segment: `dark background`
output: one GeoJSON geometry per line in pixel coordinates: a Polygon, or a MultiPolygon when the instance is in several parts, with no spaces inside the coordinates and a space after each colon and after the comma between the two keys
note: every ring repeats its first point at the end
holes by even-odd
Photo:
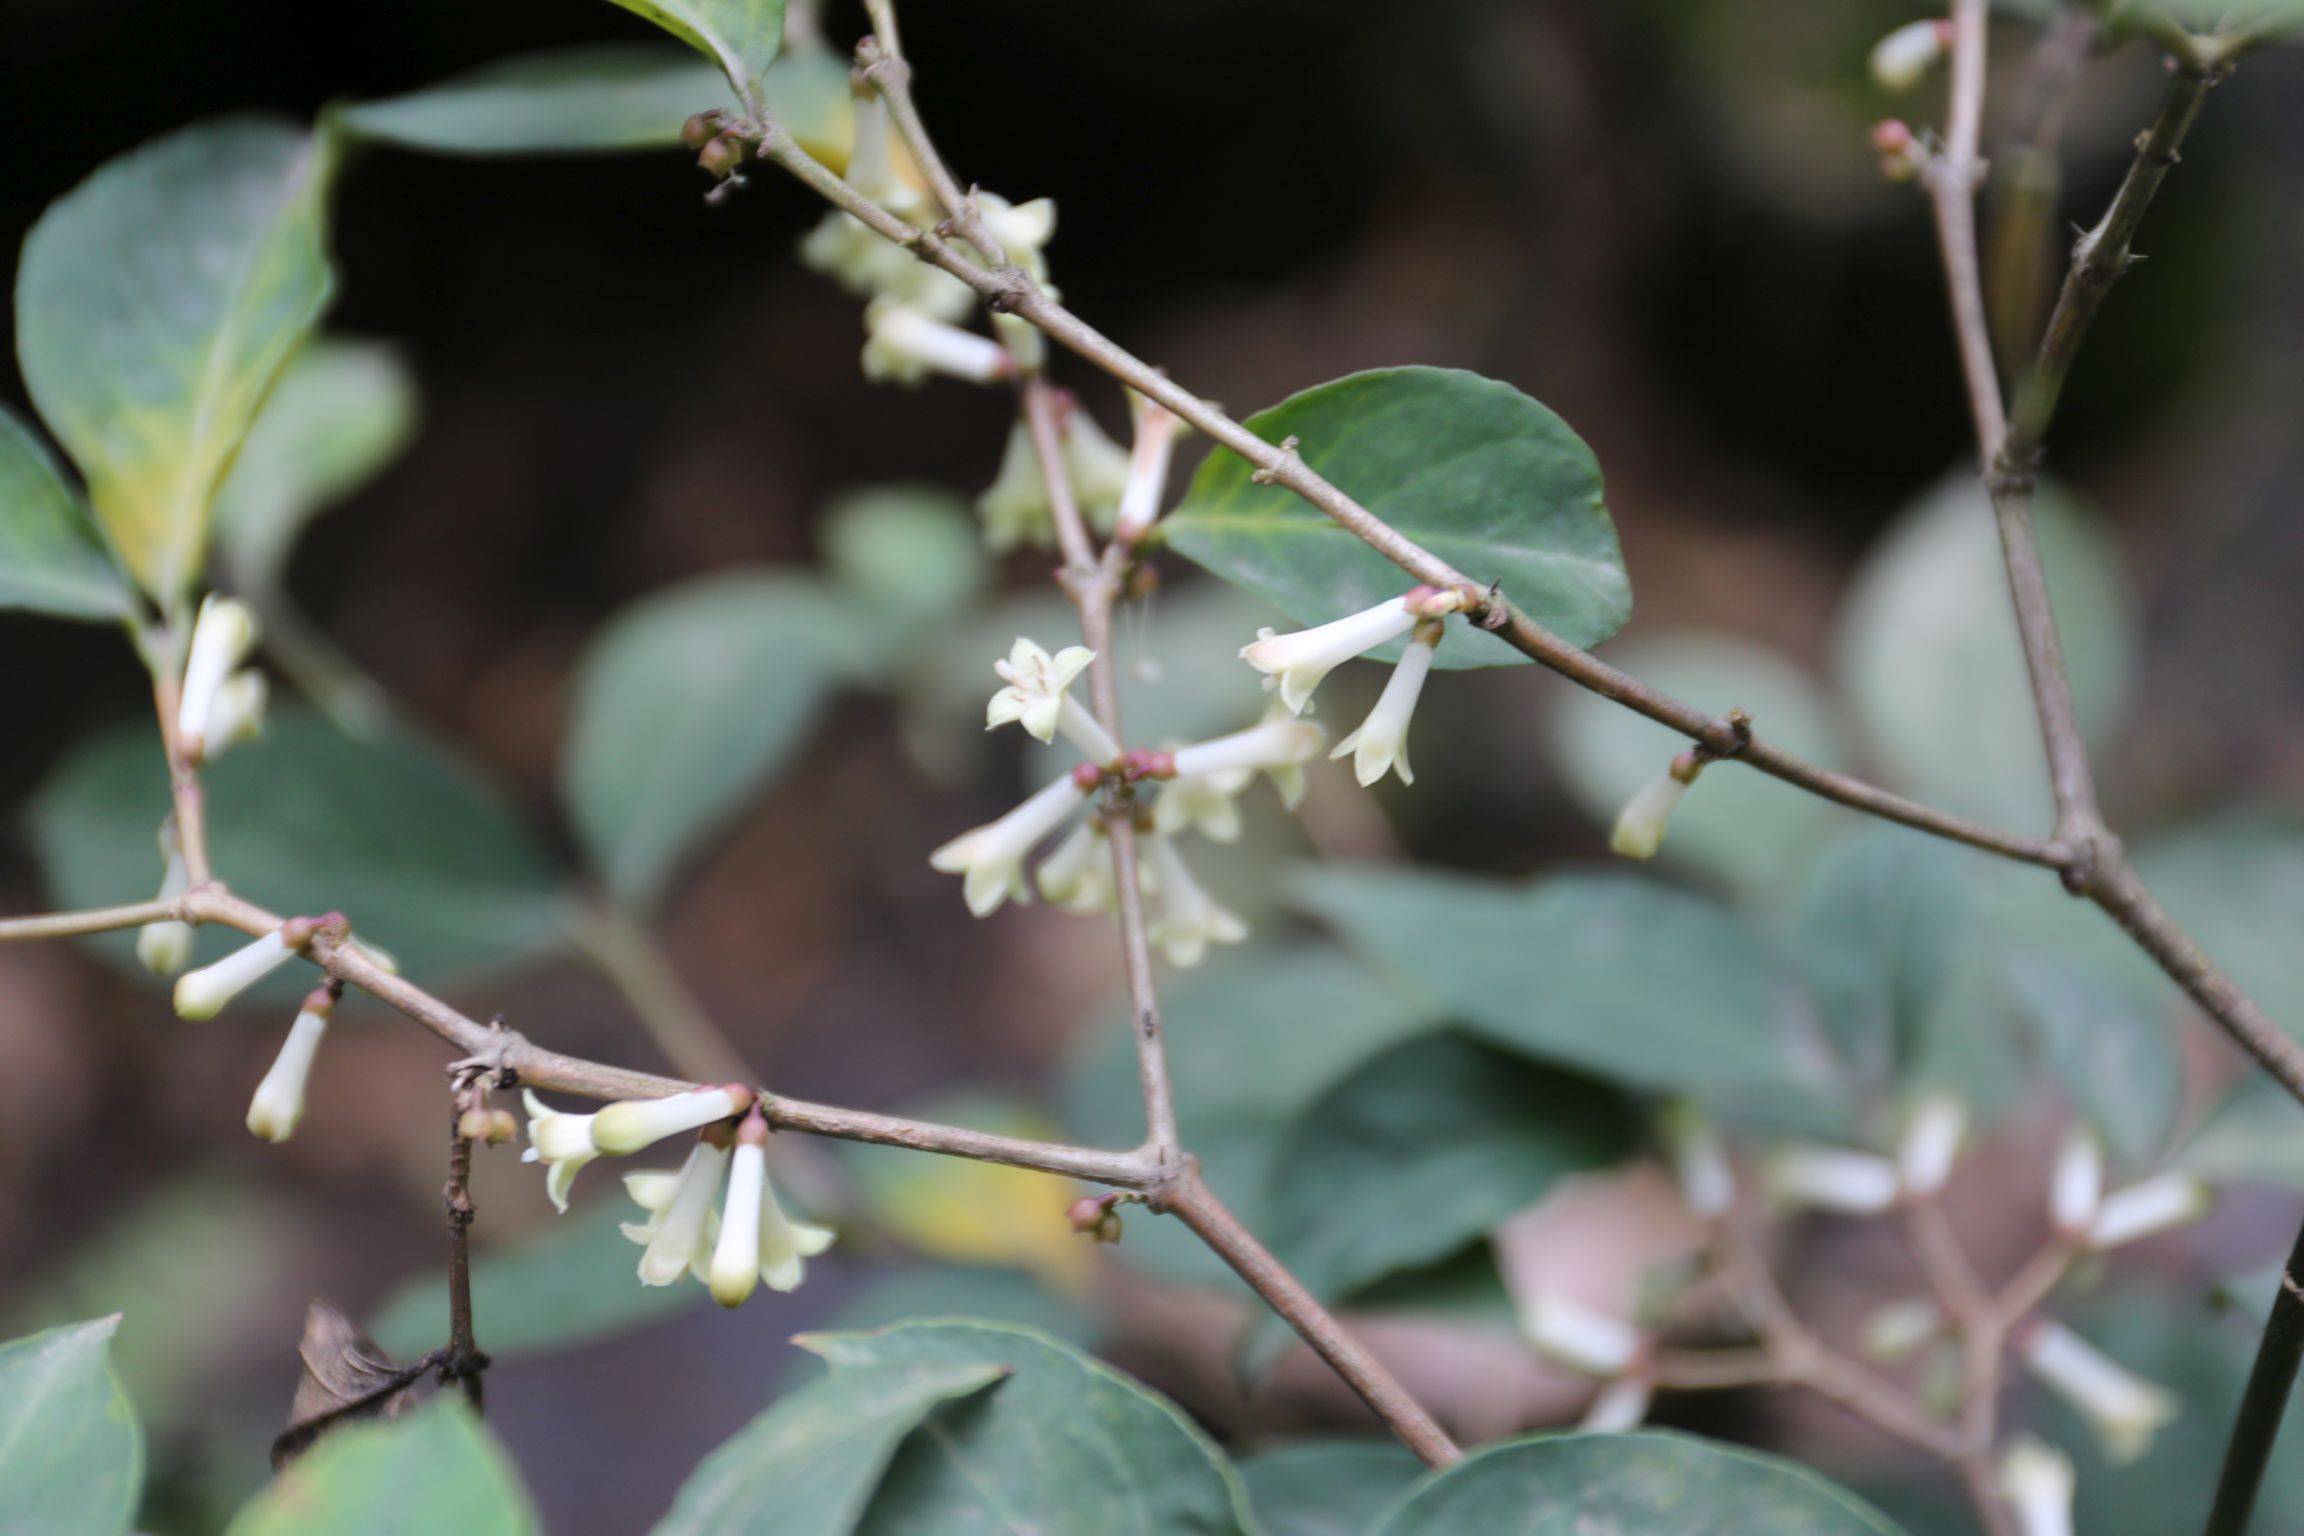
{"type": "MultiPolygon", "coordinates": [[[[1818,659],[1844,573],[1886,519],[1966,454],[1965,424],[1921,197],[1878,180],[1862,131],[1883,112],[1934,107],[1885,101],[1862,80],[1863,52],[1905,9],[1814,0],[1439,0],[1407,7],[1370,0],[943,1],[904,18],[932,123],[964,177],[1061,204],[1054,272],[1081,314],[1238,414],[1351,369],[1410,361],[1462,366],[1508,380],[1560,410],[1600,452],[1647,628],[1709,623],[1818,659]]],[[[807,560],[826,498],[860,482],[922,478],[972,494],[993,475],[1008,407],[989,392],[870,389],[855,370],[856,307],[789,254],[819,210],[767,175],[722,209],[678,154],[470,163],[366,151],[338,194],[336,329],[398,342],[422,378],[425,423],[412,451],[301,546],[294,585],[334,636],[421,719],[510,786],[545,829],[571,658],[600,619],[636,594],[730,562],[807,560]]],[[[2142,239],[2149,256],[2092,336],[2053,447],[2126,548],[2147,627],[2145,713],[2103,768],[2119,812],[2302,790],[2298,493],[2304,58],[2254,60],[2220,93],[2142,239]]],[[[260,1190],[275,1280],[196,1354],[202,1403],[259,1422],[281,1411],[302,1297],[324,1291],[356,1307],[431,1258],[436,1138],[401,1112],[437,1069],[427,1042],[387,1026],[330,1049],[360,1061],[317,1092],[332,1131],[280,1155],[243,1144],[238,1110],[270,1038],[193,1036],[152,996],[66,951],[0,951],[0,1288],[28,1288],[152,1187],[156,1170],[215,1165],[260,1190]]],[[[671,948],[733,1039],[779,1084],[844,1103],[887,1104],[948,1081],[1041,1081],[1078,1016],[1111,982],[1100,955],[1018,1007],[999,981],[1015,937],[985,937],[916,857],[975,804],[911,781],[882,705],[846,703],[786,788],[727,838],[671,913],[671,948]]],[[[207,114],[387,94],[545,43],[639,37],[643,24],[599,0],[299,5],[282,0],[0,0],[0,247],[93,166],[146,137],[207,114]]],[[[557,1530],[629,1531],[657,1511],[680,1470],[757,1404],[786,1332],[820,1318],[843,1284],[836,1264],[822,1287],[744,1313],[741,1333],[689,1325],[498,1374],[497,1414],[557,1530]]],[[[73,740],[140,708],[140,672],[110,633],[0,615],[0,907],[41,905],[16,811],[73,740]]],[[[1535,766],[1424,803],[1384,802],[1416,857],[1515,871],[1598,846],[1535,766]]],[[[2091,67],[2070,126],[2066,216],[2093,217],[2156,90],[2152,60],[2134,50],[2091,67]]],[[[458,1000],[550,1020],[553,1043],[641,1062],[647,1052],[597,982],[551,967],[458,1000]]],[[[1519,674],[1485,698],[1531,712],[1560,685],[1519,674]]],[[[1070,373],[1115,432],[1117,396],[1070,373]]],[[[845,40],[860,22],[834,5],[826,30],[845,40]]]]}

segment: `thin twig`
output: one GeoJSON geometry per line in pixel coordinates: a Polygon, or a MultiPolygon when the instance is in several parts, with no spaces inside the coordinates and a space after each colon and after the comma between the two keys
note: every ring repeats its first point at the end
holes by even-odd
{"type": "Polygon", "coordinates": [[[142,926],[152,923],[181,919],[184,914],[180,900],[154,900],[107,907],[0,919],[0,942],[38,940],[79,936],[142,926]]]}
{"type": "Polygon", "coordinates": [[[473,1146],[466,1122],[468,1113],[484,1105],[483,1074],[473,1074],[471,1081],[450,1094],[451,1129],[448,1174],[442,1193],[450,1248],[448,1279],[450,1334],[446,1358],[440,1367],[443,1381],[461,1383],[470,1406],[477,1413],[484,1409],[483,1375],[490,1362],[476,1340],[470,1276],[469,1231],[477,1213],[469,1191],[473,1146]]]}
{"type": "Polygon", "coordinates": [[[2257,1354],[2229,1440],[2205,1536],[2243,1536],[2282,1423],[2304,1351],[2304,1229],[2300,1233],[2279,1278],[2257,1354]]]}

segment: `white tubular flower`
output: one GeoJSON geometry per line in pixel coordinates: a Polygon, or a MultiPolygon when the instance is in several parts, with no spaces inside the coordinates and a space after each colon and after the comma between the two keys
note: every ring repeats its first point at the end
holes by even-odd
{"type": "Polygon", "coordinates": [[[1611,1378],[1624,1374],[1642,1354],[1645,1342],[1641,1331],[1629,1323],[1555,1293],[1539,1293],[1521,1308],[1521,1333],[1539,1351],[1556,1362],[1591,1376],[1611,1378]]]}
{"type": "Polygon", "coordinates": [[[2194,1222],[2206,1214],[2213,1204],[2213,1194],[2204,1182],[2188,1174],[2164,1173],[2106,1196],[2086,1232],[2087,1246],[2097,1251],[2105,1251],[2194,1222]]]}
{"type": "Polygon", "coordinates": [[[986,917],[1011,898],[1024,902],[1029,900],[1022,862],[1043,839],[1055,831],[1085,800],[1093,780],[1080,773],[1068,773],[1051,782],[999,819],[961,834],[932,852],[930,863],[937,871],[964,876],[964,897],[973,916],[986,917]]]}
{"type": "Polygon", "coordinates": [[[1301,713],[1317,686],[1334,667],[1409,631],[1418,620],[1407,594],[1346,617],[1307,630],[1280,635],[1268,627],[1259,630],[1257,640],[1241,649],[1240,656],[1275,681],[1283,701],[1292,713],[1301,713]]]}
{"type": "Polygon", "coordinates": [[[1922,1100],[1911,1113],[1898,1149],[1898,1170],[1904,1193],[1928,1197],[1940,1192],[1947,1181],[1966,1130],[1968,1116],[1964,1105],[1948,1095],[1934,1095],[1922,1100]]]}
{"type": "Polygon", "coordinates": [[[2142,1455],[2159,1429],[2177,1417],[2182,1407],[2175,1395],[2125,1369],[2059,1323],[2043,1317],[2027,1330],[2017,1347],[2035,1374],[2088,1419],[2100,1438],[2108,1459],[2127,1464],[2142,1455]]]}
{"type": "Polygon", "coordinates": [[[868,338],[861,354],[866,379],[917,386],[935,372],[979,384],[989,384],[1007,377],[1011,366],[1007,352],[997,341],[940,320],[920,309],[900,302],[877,300],[866,309],[868,338]]]}
{"type": "Polygon", "coordinates": [[[1659,850],[1673,813],[1702,767],[1693,754],[1685,751],[1675,758],[1665,773],[1641,787],[1625,805],[1611,831],[1610,849],[1619,855],[1639,859],[1651,858],[1659,850]]]}
{"type": "Polygon", "coordinates": [[[1863,1351],[1870,1358],[1885,1363],[1902,1359],[1934,1338],[1943,1326],[1943,1315],[1937,1303],[1924,1298],[1908,1298],[1886,1304],[1871,1313],[1862,1325],[1860,1340],[1863,1351]]]}
{"type": "Polygon", "coordinates": [[[237,600],[211,594],[204,598],[193,629],[179,700],[177,732],[188,748],[208,737],[220,692],[228,676],[241,664],[257,639],[258,625],[253,611],[237,600]]]}
{"type": "Polygon", "coordinates": [[[545,1161],[548,1170],[547,1193],[556,1209],[564,1214],[568,1207],[568,1194],[574,1178],[586,1164],[600,1154],[592,1136],[596,1115],[567,1113],[554,1110],[540,1101],[532,1091],[522,1090],[528,1115],[527,1136],[530,1144],[521,1157],[524,1162],[545,1161]]]}
{"type": "Polygon", "coordinates": [[[1372,785],[1389,771],[1396,771],[1403,784],[1413,784],[1414,776],[1407,753],[1406,734],[1417,702],[1433,662],[1442,627],[1436,620],[1419,624],[1377,702],[1359,728],[1340,741],[1329,755],[1335,759],[1352,752],[1356,780],[1364,787],[1372,785]]]}
{"type": "Polygon", "coordinates": [[[1726,1215],[1733,1205],[1735,1194],[1734,1177],[1725,1142],[1708,1116],[1692,1102],[1678,1101],[1664,1111],[1660,1125],[1684,1199],[1693,1214],[1708,1221],[1726,1215]]]}
{"type": "Polygon", "coordinates": [[[1301,765],[1319,755],[1326,736],[1316,723],[1293,718],[1294,711],[1275,707],[1257,726],[1177,749],[1170,754],[1177,782],[1240,771],[1265,772],[1282,786],[1284,796],[1292,806],[1301,793],[1301,765]],[[1293,778],[1295,793],[1291,796],[1289,779],[1293,778]]]}
{"type": "Polygon", "coordinates": [[[1017,720],[1037,740],[1050,744],[1059,728],[1091,761],[1107,765],[1120,755],[1120,749],[1099,724],[1069,698],[1068,689],[1093,660],[1095,653],[1080,645],[1066,646],[1052,656],[1031,639],[1018,636],[1006,660],[994,662],[994,671],[1008,684],[993,694],[986,709],[987,730],[1017,720]]]}
{"type": "Polygon", "coordinates": [[[234,997],[294,957],[309,940],[317,925],[311,918],[296,918],[206,967],[181,975],[172,993],[175,1011],[188,1020],[210,1020],[234,997]]]}
{"type": "Polygon", "coordinates": [[[268,699],[268,682],[264,674],[253,669],[242,669],[231,674],[220,687],[209,717],[209,728],[203,737],[202,759],[211,761],[233,746],[259,737],[264,729],[268,699]]]}
{"type": "Polygon", "coordinates": [[[1785,1204],[1853,1215],[1877,1214],[1890,1208],[1898,1199],[1901,1183],[1897,1166],[1885,1158],[1857,1151],[1823,1147],[1787,1148],[1770,1160],[1767,1179],[1771,1193],[1785,1204]]]}
{"type": "Polygon", "coordinates": [[[1189,968],[1200,963],[1210,943],[1237,944],[1245,941],[1250,930],[1245,922],[1215,901],[1195,879],[1177,850],[1173,839],[1155,836],[1144,840],[1150,881],[1158,900],[1158,912],[1149,928],[1148,937],[1161,948],[1172,965],[1189,968]]]}
{"type": "MultiPolygon", "coordinates": [[[[136,951],[141,964],[157,975],[173,975],[183,969],[191,957],[194,935],[192,927],[182,921],[165,920],[140,926],[136,942],[136,951]]],[[[157,900],[172,901],[182,895],[188,882],[185,864],[172,832],[164,830],[162,844],[166,859],[162,881],[157,894],[157,900]]]]}
{"type": "Polygon", "coordinates": [[[590,1135],[593,1146],[603,1155],[627,1155],[667,1137],[734,1117],[748,1108],[754,1097],[749,1089],[733,1084],[653,1098],[612,1103],[592,1116],[590,1135]]]}
{"type": "Polygon", "coordinates": [[[2072,1536],[2075,1475],[2071,1461],[2064,1454],[2036,1438],[2027,1436],[2020,1438],[2004,1457],[1998,1473],[1998,1486],[2015,1514],[2020,1536],[2072,1536]]]}
{"type": "Polygon", "coordinates": [[[717,1239],[707,1271],[707,1283],[715,1300],[727,1308],[741,1305],[762,1281],[778,1292],[795,1289],[804,1277],[804,1260],[827,1250],[836,1235],[828,1228],[790,1221],[778,1203],[767,1175],[765,1152],[766,1124],[755,1115],[738,1130],[717,1239]]]}
{"type": "Polygon", "coordinates": [[[685,1272],[704,1280],[713,1247],[710,1225],[730,1159],[727,1149],[699,1140],[677,1174],[637,1173],[625,1175],[627,1193],[650,1214],[646,1222],[621,1224],[622,1235],[644,1247],[637,1273],[642,1284],[657,1287],[673,1284],[685,1272]]]}
{"type": "Polygon", "coordinates": [[[1236,798],[1253,782],[1253,769],[1237,768],[1172,779],[1163,785],[1153,806],[1153,829],[1163,836],[1176,836],[1193,829],[1216,843],[1235,843],[1244,829],[1236,798]]]}
{"type": "Polygon", "coordinates": [[[1119,500],[1114,535],[1127,545],[1137,542],[1158,519],[1165,494],[1175,443],[1184,426],[1180,419],[1164,407],[1133,390],[1129,393],[1133,432],[1127,480],[1119,500]]]}
{"type": "Polygon", "coordinates": [[[1011,426],[995,481],[974,503],[983,523],[987,545],[998,553],[1023,544],[1046,546],[1053,542],[1053,514],[1047,487],[1028,429],[1021,421],[1011,426]]]}
{"type": "Polygon", "coordinates": [[[1110,438],[1087,409],[1075,405],[1064,417],[1063,451],[1067,473],[1081,509],[1099,528],[1110,528],[1131,476],[1131,455],[1110,438]]]}
{"type": "Polygon", "coordinates": [[[2094,1223],[2102,1203],[2103,1167],[2101,1144],[2092,1130],[2079,1125],[2070,1132],[2060,1148],[2053,1169],[2051,1191],[2051,1218],[2056,1232],[2069,1239],[2080,1239],[2094,1223]]]}
{"type": "Polygon", "coordinates": [[[1585,1433],[1624,1433],[1640,1428],[1653,1401],[1654,1383],[1644,1376],[1625,1376],[1607,1384],[1595,1395],[1578,1425],[1579,1431],[1585,1433]]]}
{"type": "Polygon", "coordinates": [[[1940,18],[1913,22],[1897,28],[1881,38],[1870,54],[1869,67],[1875,82],[1891,92],[1902,93],[1911,90],[1944,57],[1949,24],[1940,18]]]}
{"type": "Polygon", "coordinates": [[[1058,211],[1052,198],[1042,197],[1018,205],[995,193],[978,191],[975,196],[979,213],[992,237],[999,242],[1010,262],[1024,267],[1037,278],[1045,273],[1044,250],[1054,236],[1058,211]]]}
{"type": "Polygon", "coordinates": [[[1108,843],[1093,816],[1081,820],[1034,872],[1041,897],[1065,910],[1080,913],[1108,912],[1113,909],[1115,892],[1108,843]]]}
{"type": "Polygon", "coordinates": [[[289,1139],[302,1118],[308,1079],[335,1001],[329,989],[323,986],[307,996],[275,1061],[255,1091],[245,1120],[249,1130],[260,1139],[278,1144],[289,1139]]]}

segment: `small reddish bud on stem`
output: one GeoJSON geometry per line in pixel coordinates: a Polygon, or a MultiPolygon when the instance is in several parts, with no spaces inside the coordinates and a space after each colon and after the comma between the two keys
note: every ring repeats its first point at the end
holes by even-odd
{"type": "Polygon", "coordinates": [[[1093,791],[1101,784],[1105,770],[1101,765],[1083,761],[1072,769],[1071,776],[1076,787],[1085,793],[1093,791]]]}

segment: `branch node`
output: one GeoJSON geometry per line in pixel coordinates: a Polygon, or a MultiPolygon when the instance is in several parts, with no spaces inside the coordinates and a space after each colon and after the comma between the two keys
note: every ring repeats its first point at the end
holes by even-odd
{"type": "Polygon", "coordinates": [[[1297,451],[1300,439],[1293,434],[1284,438],[1276,448],[1282,462],[1258,467],[1250,473],[1252,483],[1263,485],[1273,484],[1292,467],[1301,465],[1301,458],[1297,451]]]}

